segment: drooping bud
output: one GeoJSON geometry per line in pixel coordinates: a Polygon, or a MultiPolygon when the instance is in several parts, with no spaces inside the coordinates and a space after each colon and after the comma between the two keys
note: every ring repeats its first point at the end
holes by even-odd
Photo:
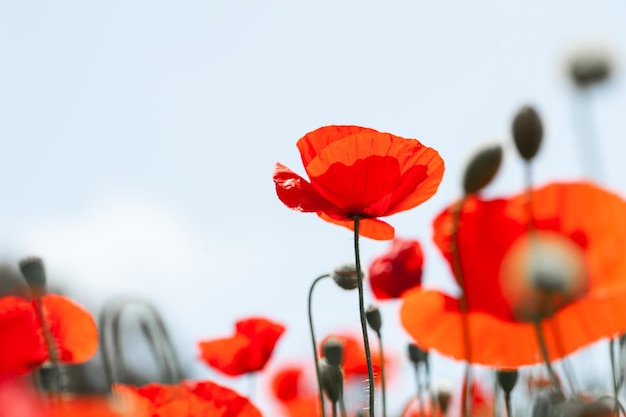
{"type": "Polygon", "coordinates": [[[501,388],[505,393],[510,394],[515,386],[518,379],[518,370],[498,370],[496,373],[497,381],[501,388]]]}
{"type": "Polygon", "coordinates": [[[334,337],[329,337],[323,344],[322,349],[326,360],[330,365],[339,367],[343,364],[344,354],[344,344],[342,340],[338,338],[334,337]]]}
{"type": "Polygon", "coordinates": [[[366,314],[366,318],[369,325],[371,329],[378,333],[379,333],[381,329],[382,323],[381,315],[378,307],[373,305],[368,307],[366,314]]]}
{"type": "Polygon", "coordinates": [[[38,257],[29,257],[22,259],[19,263],[19,268],[33,295],[37,297],[42,295],[45,291],[46,281],[46,275],[44,265],[42,259],[38,257]]]}
{"type": "Polygon", "coordinates": [[[440,384],[436,389],[436,396],[438,405],[442,415],[446,414],[450,404],[452,396],[452,392],[451,388],[447,385],[440,384]]]}
{"type": "Polygon", "coordinates": [[[358,284],[356,266],[353,264],[345,264],[338,267],[333,271],[332,276],[333,280],[342,288],[346,290],[351,290],[357,288],[358,284]]]}
{"type": "Polygon", "coordinates": [[[338,401],[341,397],[343,392],[343,374],[341,368],[337,366],[334,366],[328,363],[325,358],[322,358],[319,363],[320,381],[325,392],[330,401],[334,403],[338,401]]]}
{"type": "Polygon", "coordinates": [[[543,128],[541,120],[535,109],[529,106],[523,106],[518,112],[513,120],[512,131],[515,145],[519,153],[525,161],[530,161],[537,153],[541,144],[543,136],[543,128]]]}
{"type": "Polygon", "coordinates": [[[569,70],[572,80],[578,87],[583,88],[603,82],[610,77],[612,70],[611,55],[606,51],[601,48],[595,47],[594,48],[579,52],[570,58],[569,66],[569,70]]]}
{"type": "Polygon", "coordinates": [[[503,153],[502,148],[500,144],[495,144],[483,148],[473,155],[466,167],[463,182],[463,187],[466,195],[477,193],[491,182],[499,170],[502,161],[503,153]]]}
{"type": "Polygon", "coordinates": [[[417,365],[422,362],[427,362],[428,358],[428,352],[422,349],[415,344],[411,343],[408,346],[408,354],[410,361],[417,365]]]}

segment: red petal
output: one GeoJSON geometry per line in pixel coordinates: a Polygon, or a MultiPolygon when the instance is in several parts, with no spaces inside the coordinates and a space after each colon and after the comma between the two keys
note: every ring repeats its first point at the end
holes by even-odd
{"type": "Polygon", "coordinates": [[[246,357],[248,353],[251,342],[248,337],[241,335],[236,335],[232,337],[217,339],[209,341],[201,341],[199,345],[201,353],[201,358],[205,363],[227,375],[236,376],[254,371],[250,366],[246,357]]]}
{"type": "Polygon", "coordinates": [[[376,258],[370,265],[368,273],[368,280],[374,294],[377,299],[392,299],[399,298],[406,291],[421,284],[423,260],[423,254],[421,246],[417,240],[395,238],[392,244],[390,250],[384,254],[376,258]]]}
{"type": "Polygon", "coordinates": [[[278,197],[288,208],[303,212],[316,212],[322,210],[327,210],[336,211],[337,209],[321,195],[307,181],[280,163],[277,163],[274,170],[273,177],[278,197]]]}
{"type": "Polygon", "coordinates": [[[307,134],[297,142],[297,146],[301,154],[302,162],[305,167],[317,156],[320,151],[331,143],[339,140],[351,135],[368,132],[375,133],[379,133],[375,130],[357,126],[326,126],[317,129],[307,134]]]}
{"type": "Polygon", "coordinates": [[[0,374],[5,372],[12,373],[24,373],[28,372],[45,361],[48,356],[42,339],[41,330],[35,311],[29,302],[17,297],[9,296],[0,298],[0,354],[0,374]]]}
{"type": "Polygon", "coordinates": [[[96,353],[98,344],[98,336],[97,327],[93,318],[89,312],[68,298],[54,294],[49,294],[42,297],[42,303],[43,307],[49,327],[56,341],[60,354],[60,361],[68,363],[79,363],[87,361],[96,353]]]}
{"type": "MultiPolygon", "coordinates": [[[[393,239],[395,232],[393,227],[387,223],[378,219],[363,218],[359,220],[359,235],[377,240],[386,240],[393,239]]],[[[322,212],[317,214],[324,220],[328,222],[343,226],[351,230],[354,230],[354,220],[342,220],[334,218],[322,212]]]]}
{"type": "Polygon", "coordinates": [[[260,411],[246,398],[232,390],[209,381],[203,381],[205,382],[189,383],[186,384],[188,390],[199,397],[206,401],[210,401],[219,408],[224,410],[222,416],[225,417],[261,417],[260,411]]]}

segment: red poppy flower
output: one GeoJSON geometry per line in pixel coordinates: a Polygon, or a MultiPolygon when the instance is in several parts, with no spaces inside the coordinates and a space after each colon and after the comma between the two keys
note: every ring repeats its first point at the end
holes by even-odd
{"type": "Polygon", "coordinates": [[[375,296],[378,300],[400,298],[403,293],[408,290],[421,284],[423,261],[423,254],[420,243],[416,240],[395,238],[393,241],[390,250],[382,255],[376,258],[370,265],[368,274],[370,285],[375,296]]]}
{"type": "MultiPolygon", "coordinates": [[[[0,344],[0,372],[23,373],[27,372],[38,366],[49,358],[40,322],[37,316],[33,301],[28,301],[17,297],[9,296],[0,299],[0,340],[6,341],[0,344]]],[[[97,328],[95,322],[89,313],[69,299],[60,295],[48,294],[41,298],[43,311],[50,331],[56,343],[58,358],[63,363],[81,363],[91,358],[97,350],[98,339],[97,328]]]]}
{"type": "MultiPolygon", "coordinates": [[[[626,242],[626,202],[614,194],[587,183],[551,184],[533,191],[533,224],[538,236],[557,236],[581,254],[589,281],[576,296],[561,302],[552,316],[542,320],[541,325],[551,359],[557,359],[599,339],[626,331],[626,289],[623,283],[626,275],[626,258],[623,253],[626,242]]],[[[515,367],[539,362],[541,358],[533,324],[517,320],[516,307],[506,295],[508,283],[501,278],[503,264],[519,241],[527,238],[528,222],[527,195],[522,194],[511,198],[488,201],[473,197],[467,200],[461,212],[458,239],[462,275],[465,282],[471,345],[475,347],[472,351],[472,362],[499,367],[515,367]]],[[[459,359],[465,359],[462,337],[461,316],[459,300],[436,291],[423,291],[415,288],[405,295],[401,315],[402,324],[422,347],[437,349],[440,353],[459,359]]],[[[448,262],[452,265],[451,241],[452,237],[453,206],[441,213],[434,222],[435,235],[434,240],[448,262]]]]}
{"type": "Polygon", "coordinates": [[[394,228],[378,218],[410,209],[429,199],[436,191],[443,176],[444,164],[438,153],[414,139],[407,139],[367,128],[355,126],[326,126],[309,133],[299,140],[297,144],[305,170],[310,178],[310,183],[280,163],[276,164],[273,175],[278,197],[289,208],[303,212],[315,212],[325,220],[352,229],[355,215],[360,218],[359,231],[362,236],[383,240],[393,238],[394,228]]]}
{"type": "Polygon", "coordinates": [[[285,330],[283,325],[261,318],[251,318],[245,320],[241,320],[236,323],[236,331],[234,336],[207,341],[201,341],[199,345],[201,352],[201,359],[209,365],[227,375],[234,376],[261,370],[270,358],[276,343],[285,330]]]}
{"type": "Polygon", "coordinates": [[[209,381],[201,382],[193,382],[185,381],[177,385],[150,384],[139,388],[116,383],[113,389],[115,395],[122,403],[125,409],[135,412],[132,416],[161,417],[198,417],[205,416],[228,417],[261,417],[260,411],[246,398],[229,389],[209,381]]]}
{"type": "Polygon", "coordinates": [[[313,385],[307,385],[306,382],[311,382],[316,379],[307,378],[304,370],[301,366],[293,365],[282,368],[272,375],[270,384],[273,396],[278,400],[283,415],[291,417],[318,417],[319,402],[318,395],[313,385]]]}

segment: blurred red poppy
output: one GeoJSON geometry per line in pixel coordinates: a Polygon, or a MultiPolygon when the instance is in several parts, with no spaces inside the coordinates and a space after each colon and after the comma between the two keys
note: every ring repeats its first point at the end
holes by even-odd
{"type": "Polygon", "coordinates": [[[424,260],[422,249],[418,240],[395,238],[392,243],[389,251],[376,258],[370,265],[368,275],[371,288],[375,297],[380,300],[400,298],[405,291],[421,284],[423,262],[424,260]]]}
{"type": "Polygon", "coordinates": [[[133,416],[158,417],[198,417],[205,416],[228,417],[261,417],[260,411],[246,398],[229,389],[209,381],[197,382],[184,381],[177,385],[150,384],[139,388],[121,384],[116,384],[113,388],[116,398],[120,401],[123,408],[134,412],[133,416]]]}
{"type": "MultiPolygon", "coordinates": [[[[626,202],[616,195],[587,183],[556,183],[533,191],[533,226],[537,236],[557,237],[581,254],[588,280],[576,297],[561,301],[553,315],[542,320],[541,325],[551,359],[557,359],[599,339],[626,331],[626,259],[623,255],[626,242],[626,202]]],[[[509,250],[521,239],[525,239],[528,228],[528,213],[527,196],[522,194],[511,198],[486,201],[473,197],[467,200],[461,212],[458,240],[462,276],[465,282],[471,345],[476,347],[472,352],[472,362],[499,367],[514,367],[540,362],[541,356],[536,339],[534,324],[517,320],[516,307],[507,296],[507,276],[501,277],[503,263],[509,256],[509,250]]],[[[402,324],[420,345],[458,359],[465,359],[462,337],[462,322],[459,300],[439,292],[415,289],[405,294],[401,314],[402,324]]],[[[452,226],[454,205],[439,215],[434,223],[435,234],[434,240],[448,262],[452,266],[452,226]]]]}
{"type": "Polygon", "coordinates": [[[262,318],[250,318],[236,322],[235,334],[229,337],[199,342],[202,360],[209,365],[227,375],[236,376],[263,369],[270,357],[278,340],[286,329],[283,325],[262,318]]]}
{"type": "MultiPolygon", "coordinates": [[[[49,359],[41,325],[36,313],[33,302],[16,297],[8,296],[0,299],[0,340],[4,341],[0,346],[0,372],[21,373],[27,372],[49,359]]],[[[91,358],[97,350],[98,340],[97,328],[92,316],[84,309],[69,299],[60,295],[48,294],[41,298],[43,311],[50,331],[56,343],[58,359],[65,363],[81,363],[91,358]]]]}
{"type": "Polygon", "coordinates": [[[278,402],[283,415],[290,417],[318,417],[319,402],[318,395],[313,386],[305,383],[315,381],[314,377],[308,379],[302,366],[294,365],[290,365],[280,369],[271,376],[271,391],[274,397],[278,402]]]}
{"type": "Polygon", "coordinates": [[[436,191],[442,179],[444,168],[443,161],[437,152],[414,139],[407,139],[367,128],[355,126],[326,126],[309,133],[299,140],[297,144],[305,170],[310,178],[310,183],[280,163],[276,164],[273,175],[278,197],[289,208],[303,212],[315,212],[325,220],[352,229],[355,215],[360,218],[359,231],[362,236],[383,240],[390,239],[394,236],[394,228],[378,218],[410,209],[429,199],[436,191]]]}

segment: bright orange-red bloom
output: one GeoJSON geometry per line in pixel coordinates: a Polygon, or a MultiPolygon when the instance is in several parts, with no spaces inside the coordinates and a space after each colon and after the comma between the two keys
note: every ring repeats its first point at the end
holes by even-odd
{"type": "Polygon", "coordinates": [[[436,191],[443,176],[444,164],[438,153],[414,139],[408,139],[358,126],[326,126],[309,133],[299,140],[297,144],[305,170],[310,178],[310,183],[280,163],[276,164],[273,175],[278,197],[289,208],[303,212],[315,212],[324,220],[347,227],[353,231],[354,216],[360,217],[359,230],[362,236],[383,240],[390,239],[394,236],[394,228],[378,218],[410,209],[429,199],[436,191]]]}
{"type": "Polygon", "coordinates": [[[301,366],[285,366],[277,372],[271,377],[271,392],[280,404],[280,408],[285,416],[294,417],[316,417],[321,414],[318,412],[319,406],[319,402],[318,395],[312,384],[316,377],[306,378],[304,370],[301,366]],[[311,382],[311,385],[307,385],[306,382],[311,382]]]}
{"type": "Polygon", "coordinates": [[[424,258],[420,243],[416,240],[395,238],[389,251],[376,258],[370,265],[368,275],[371,288],[376,298],[380,300],[400,298],[404,292],[421,284],[423,262],[424,258]]]}
{"type": "Polygon", "coordinates": [[[116,396],[126,409],[134,410],[133,416],[146,417],[202,417],[206,416],[225,417],[261,417],[260,411],[246,398],[229,389],[209,381],[201,382],[193,382],[185,381],[177,385],[150,384],[140,388],[119,384],[115,385],[113,389],[116,396]]]}
{"type": "Polygon", "coordinates": [[[285,330],[283,325],[261,318],[251,318],[237,321],[234,336],[207,341],[201,341],[199,345],[201,353],[201,358],[204,362],[227,375],[236,376],[263,369],[270,357],[278,340],[285,330]]]}
{"type": "MultiPolygon", "coordinates": [[[[0,363],[0,372],[19,373],[25,373],[38,366],[49,358],[40,322],[37,316],[33,302],[16,297],[9,296],[0,299],[0,363]]],[[[65,363],[81,363],[91,358],[96,353],[98,341],[97,327],[91,315],[85,310],[66,297],[52,294],[42,296],[42,306],[51,334],[56,342],[58,360],[65,363]]]]}
{"type": "MultiPolygon", "coordinates": [[[[588,284],[582,296],[561,305],[553,316],[542,320],[542,327],[551,359],[557,359],[601,338],[626,332],[626,259],[623,255],[626,248],[626,202],[616,195],[588,183],[559,184],[542,187],[532,192],[534,227],[538,233],[552,232],[580,248],[588,274],[588,284]]],[[[528,228],[528,208],[526,195],[522,194],[511,198],[486,201],[472,197],[466,201],[461,212],[458,239],[462,275],[466,286],[472,362],[499,367],[515,367],[539,362],[541,358],[533,324],[516,320],[513,307],[505,295],[500,275],[503,259],[515,242],[526,235],[528,228]]],[[[402,324],[421,346],[458,359],[465,359],[462,337],[462,323],[459,300],[439,292],[416,289],[405,294],[401,315],[402,324]]],[[[452,267],[452,227],[454,205],[439,215],[434,223],[436,244],[452,267]]]]}

